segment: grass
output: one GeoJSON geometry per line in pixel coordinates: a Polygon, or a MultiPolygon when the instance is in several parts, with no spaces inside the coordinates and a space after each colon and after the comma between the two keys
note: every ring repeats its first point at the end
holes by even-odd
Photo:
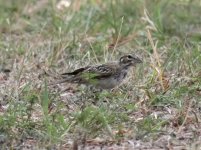
{"type": "Polygon", "coordinates": [[[200,76],[201,64],[200,41],[201,37],[200,18],[201,5],[198,0],[190,1],[176,1],[172,0],[156,1],[119,0],[113,1],[92,1],[86,0],[82,1],[74,0],[69,7],[58,8],[59,2],[54,0],[28,1],[24,0],[18,1],[0,1],[0,82],[0,149],[20,149],[25,148],[32,149],[59,149],[100,147],[127,148],[170,148],[170,144],[174,148],[190,148],[198,149],[200,145],[200,133],[201,83],[200,76]],[[45,75],[44,70],[52,72],[63,72],[75,69],[81,66],[115,60],[125,53],[134,53],[143,58],[143,63],[130,72],[129,78],[118,88],[112,92],[108,91],[92,94],[84,87],[79,87],[68,84],[56,86],[48,86],[54,79],[45,75]]]}

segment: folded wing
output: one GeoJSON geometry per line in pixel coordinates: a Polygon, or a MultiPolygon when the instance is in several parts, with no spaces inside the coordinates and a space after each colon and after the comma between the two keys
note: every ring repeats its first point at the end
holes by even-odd
{"type": "Polygon", "coordinates": [[[66,73],[61,74],[61,77],[65,80],[62,80],[66,82],[79,83],[94,83],[98,82],[97,80],[106,78],[112,75],[116,72],[117,66],[116,68],[115,64],[102,64],[104,65],[89,66],[82,68],[80,68],[72,72],[66,73]]]}

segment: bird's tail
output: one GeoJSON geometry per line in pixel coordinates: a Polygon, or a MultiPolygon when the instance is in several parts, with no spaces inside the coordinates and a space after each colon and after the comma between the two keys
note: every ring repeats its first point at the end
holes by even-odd
{"type": "Polygon", "coordinates": [[[50,77],[54,78],[56,81],[49,83],[48,86],[56,85],[59,84],[67,82],[71,82],[72,78],[72,76],[68,75],[60,74],[56,72],[53,71],[45,70],[45,73],[50,77]]]}

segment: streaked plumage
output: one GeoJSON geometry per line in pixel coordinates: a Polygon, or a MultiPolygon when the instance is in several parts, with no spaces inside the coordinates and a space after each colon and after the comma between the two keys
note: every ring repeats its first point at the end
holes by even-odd
{"type": "Polygon", "coordinates": [[[125,55],[120,58],[119,61],[111,62],[104,64],[91,66],[87,66],[82,68],[80,68],[72,72],[60,74],[63,79],[57,83],[61,83],[65,82],[81,84],[92,85],[101,89],[111,89],[120,84],[125,78],[128,72],[130,67],[135,66],[135,64],[139,63],[143,63],[142,62],[139,58],[132,55],[125,55]]]}

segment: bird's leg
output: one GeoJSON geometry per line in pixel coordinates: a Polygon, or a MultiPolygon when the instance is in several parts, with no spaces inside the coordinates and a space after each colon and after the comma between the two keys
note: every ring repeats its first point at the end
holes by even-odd
{"type": "Polygon", "coordinates": [[[98,89],[93,86],[90,86],[89,89],[91,94],[90,97],[92,100],[92,104],[96,105],[97,101],[98,102],[100,96],[100,92],[101,94],[103,90],[102,89],[98,89]]]}

